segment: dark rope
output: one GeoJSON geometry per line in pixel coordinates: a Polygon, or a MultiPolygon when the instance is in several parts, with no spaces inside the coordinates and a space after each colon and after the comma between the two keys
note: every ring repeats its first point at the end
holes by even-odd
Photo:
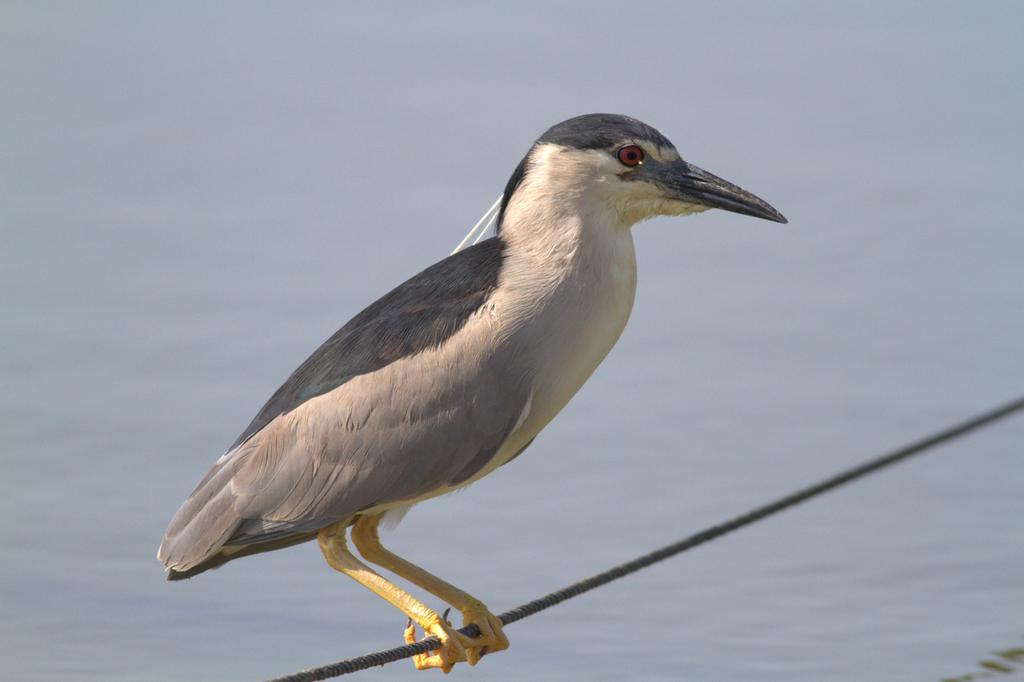
{"type": "MultiPolygon", "coordinates": [[[[567,600],[669,558],[855,480],[1002,419],[1024,408],[1024,396],[1013,401],[893,451],[885,454],[765,505],[666,546],[503,613],[498,616],[503,624],[509,625],[567,600]]],[[[373,653],[280,677],[269,682],[315,682],[409,658],[416,654],[429,652],[439,647],[438,639],[432,636],[415,643],[373,653]]],[[[474,624],[458,630],[469,637],[479,636],[480,632],[474,624]]]]}

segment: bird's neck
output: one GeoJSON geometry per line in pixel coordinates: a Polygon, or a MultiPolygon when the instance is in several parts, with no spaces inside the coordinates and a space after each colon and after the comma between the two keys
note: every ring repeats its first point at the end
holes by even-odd
{"type": "Polygon", "coordinates": [[[527,177],[526,183],[533,181],[542,189],[525,186],[519,188],[505,210],[500,236],[504,243],[503,280],[518,293],[524,315],[538,315],[545,306],[552,304],[560,314],[573,307],[585,314],[613,314],[618,324],[624,325],[632,307],[636,282],[636,261],[631,231],[600,197],[591,196],[577,185],[560,187],[555,179],[527,177]]]}
{"type": "Polygon", "coordinates": [[[519,357],[528,357],[532,409],[522,428],[530,439],[570,400],[616,343],[631,314],[636,284],[636,261],[631,233],[612,217],[586,208],[602,204],[571,192],[536,197],[530,202],[512,200],[506,210],[500,236],[504,243],[504,260],[492,310],[499,336],[509,342],[519,357]]]}

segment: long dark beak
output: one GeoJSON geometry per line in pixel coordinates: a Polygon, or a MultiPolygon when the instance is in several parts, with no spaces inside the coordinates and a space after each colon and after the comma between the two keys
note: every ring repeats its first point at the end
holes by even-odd
{"type": "Polygon", "coordinates": [[[765,219],[780,223],[788,223],[787,219],[778,211],[762,199],[731,183],[687,162],[680,160],[664,168],[657,175],[657,180],[671,198],[715,208],[765,219]]]}

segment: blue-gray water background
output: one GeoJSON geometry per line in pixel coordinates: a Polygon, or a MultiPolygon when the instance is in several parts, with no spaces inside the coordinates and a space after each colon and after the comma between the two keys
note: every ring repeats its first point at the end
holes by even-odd
{"type": "MultiPolygon", "coordinates": [[[[720,212],[654,221],[635,229],[641,277],[635,314],[620,343],[580,394],[521,459],[463,492],[418,506],[388,539],[394,547],[503,610],[1024,392],[1024,236],[1020,216],[1024,185],[1024,11],[1018,3],[496,4],[300,4],[4,3],[0,22],[0,680],[253,680],[399,643],[404,618],[354,583],[330,571],[311,544],[242,561],[189,582],[166,584],[154,553],[165,524],[187,493],[284,377],[322,340],[375,297],[448,252],[501,189],[532,138],[556,120],[591,111],[627,112],[661,128],[690,160],[756,192],[789,216],[787,227],[720,212]]],[[[454,674],[465,680],[933,680],[970,674],[996,650],[1024,646],[1024,418],[1008,422],[512,627],[512,650],[454,674]]],[[[401,664],[363,674],[366,680],[420,679],[401,664]]]]}

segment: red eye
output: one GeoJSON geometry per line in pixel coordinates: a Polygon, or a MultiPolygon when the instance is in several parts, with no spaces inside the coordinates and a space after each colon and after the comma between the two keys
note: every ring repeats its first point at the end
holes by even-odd
{"type": "Polygon", "coordinates": [[[638,165],[644,160],[644,153],[642,149],[635,145],[628,145],[619,149],[617,153],[617,157],[622,164],[626,166],[633,167],[638,165]]]}

